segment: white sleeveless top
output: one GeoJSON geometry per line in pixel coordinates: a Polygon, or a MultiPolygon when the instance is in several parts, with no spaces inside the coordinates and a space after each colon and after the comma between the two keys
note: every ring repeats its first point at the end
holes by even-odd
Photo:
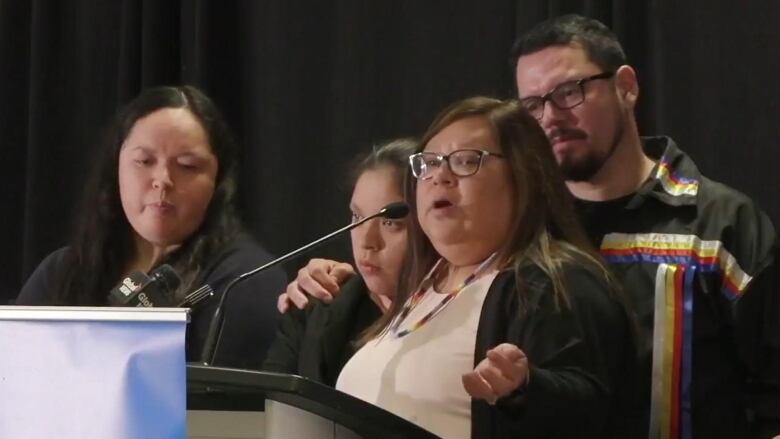
{"type": "MultiPolygon", "coordinates": [[[[341,372],[336,385],[337,389],[387,410],[444,438],[471,438],[471,398],[463,387],[461,376],[474,369],[474,352],[479,319],[486,294],[498,271],[493,270],[466,286],[458,295],[427,323],[400,339],[390,330],[363,346],[347,363],[341,372]]],[[[398,328],[400,332],[408,328],[428,314],[443,298],[430,287],[398,328]]]]}

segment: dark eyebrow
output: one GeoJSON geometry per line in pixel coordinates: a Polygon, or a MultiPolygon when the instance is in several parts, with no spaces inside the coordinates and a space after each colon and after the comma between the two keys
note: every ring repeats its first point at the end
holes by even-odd
{"type": "Polygon", "coordinates": [[[146,146],[141,144],[142,145],[135,145],[131,146],[127,145],[126,148],[129,151],[141,150],[141,151],[149,153],[150,152],[150,148],[146,146]]]}
{"type": "Polygon", "coordinates": [[[553,92],[560,87],[564,85],[575,83],[575,84],[583,78],[579,78],[575,79],[573,78],[560,82],[543,94],[539,95],[533,95],[520,98],[521,101],[525,99],[532,98],[541,98],[548,95],[553,92]]]}

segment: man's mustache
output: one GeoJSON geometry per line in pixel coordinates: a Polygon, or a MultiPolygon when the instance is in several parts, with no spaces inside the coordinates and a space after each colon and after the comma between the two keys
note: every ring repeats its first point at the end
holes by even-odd
{"type": "Polygon", "coordinates": [[[583,131],[575,128],[570,128],[563,127],[559,128],[554,128],[548,132],[547,136],[551,143],[554,143],[558,141],[573,140],[582,140],[587,138],[587,134],[583,131]]]}

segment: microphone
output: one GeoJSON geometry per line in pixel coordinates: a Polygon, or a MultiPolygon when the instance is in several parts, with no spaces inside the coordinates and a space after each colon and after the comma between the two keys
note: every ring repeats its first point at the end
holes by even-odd
{"type": "Polygon", "coordinates": [[[109,302],[110,306],[129,307],[174,307],[173,293],[182,281],[170,265],[164,264],[154,269],[147,275],[141,272],[133,272],[123,279],[120,284],[112,289],[109,295],[109,302]]]}
{"type": "Polygon", "coordinates": [[[269,268],[282,263],[322,244],[345,232],[355,228],[370,220],[379,217],[390,219],[402,219],[409,213],[409,206],[403,202],[396,202],[387,205],[377,212],[358,221],[341,228],[265,264],[252,270],[242,274],[228,283],[224,289],[214,312],[201,353],[201,361],[205,366],[213,363],[218,349],[224,327],[224,305],[229,292],[236,284],[269,268]]]}

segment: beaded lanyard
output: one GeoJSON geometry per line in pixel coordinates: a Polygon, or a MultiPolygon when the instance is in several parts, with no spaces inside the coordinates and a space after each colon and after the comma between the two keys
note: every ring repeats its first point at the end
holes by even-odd
{"type": "Polygon", "coordinates": [[[444,259],[439,259],[430,272],[422,282],[420,287],[404,305],[402,310],[391,326],[391,331],[397,338],[401,338],[418,329],[433,318],[437,314],[463,290],[467,286],[479,277],[491,264],[498,253],[494,253],[480,264],[453,292],[446,294],[440,302],[429,313],[406,329],[399,332],[399,327],[402,321],[405,320],[413,308],[418,305],[428,288],[424,287],[438,271],[443,263],[444,259]]]}

